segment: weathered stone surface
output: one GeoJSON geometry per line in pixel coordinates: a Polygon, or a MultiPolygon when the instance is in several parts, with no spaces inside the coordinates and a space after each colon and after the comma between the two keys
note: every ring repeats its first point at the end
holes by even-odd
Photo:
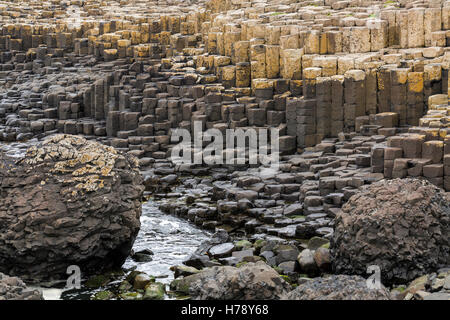
{"type": "Polygon", "coordinates": [[[413,179],[396,179],[391,181],[381,181],[364,188],[358,193],[351,197],[336,217],[335,230],[331,246],[333,268],[335,272],[351,274],[366,274],[368,265],[376,265],[380,267],[382,280],[385,284],[407,282],[424,273],[435,270],[449,263],[450,252],[449,240],[450,206],[442,191],[425,181],[413,179]]]}
{"type": "Polygon", "coordinates": [[[359,276],[334,275],[326,278],[315,278],[306,282],[287,294],[283,296],[282,300],[390,300],[390,293],[383,287],[380,289],[368,289],[365,279],[359,276]]]}
{"type": "Polygon", "coordinates": [[[224,243],[215,246],[209,249],[209,254],[214,257],[222,257],[232,253],[231,252],[235,249],[235,247],[233,243],[224,243]]]}
{"type": "Polygon", "coordinates": [[[313,253],[309,249],[305,249],[299,254],[298,259],[297,259],[300,266],[301,271],[308,274],[313,274],[318,270],[317,266],[315,262],[313,253]]]}
{"type": "MultiPolygon", "coordinates": [[[[225,228],[238,237],[254,235],[258,240],[267,237],[292,240],[289,245],[302,251],[309,237],[320,237],[327,241],[333,236],[334,218],[343,204],[362,186],[386,178],[420,177],[450,192],[449,87],[448,75],[449,63],[449,8],[446,0],[387,1],[370,0],[330,1],[290,1],[264,0],[234,1],[224,0],[96,1],[92,0],[40,2],[25,0],[8,3],[0,17],[0,141],[9,143],[61,133],[82,135],[139,158],[139,163],[145,171],[147,192],[151,190],[164,212],[178,215],[205,229],[225,228]],[[212,129],[225,133],[227,129],[279,129],[279,149],[281,156],[279,170],[266,175],[255,171],[253,165],[199,166],[175,165],[169,159],[176,142],[171,140],[177,127],[193,132],[195,121],[199,121],[203,130],[212,129]]],[[[225,245],[213,255],[207,253],[214,246],[237,239],[215,239],[202,245],[185,263],[200,269],[221,264],[233,265],[265,258],[270,265],[279,266],[295,282],[294,270],[299,271],[296,249],[279,252],[273,247],[240,249],[225,245]]],[[[307,247],[322,272],[329,268],[327,249],[311,240],[307,247]]],[[[150,260],[149,256],[137,254],[134,261],[150,260]]],[[[59,232],[46,227],[45,236],[59,232]]],[[[222,153],[230,155],[236,152],[230,148],[222,153]]],[[[137,298],[132,293],[125,298],[137,298]]]]}
{"type": "Polygon", "coordinates": [[[239,300],[258,300],[279,299],[281,295],[287,293],[290,286],[271,268],[263,262],[248,263],[239,268],[224,266],[226,267],[217,267],[207,268],[198,274],[187,277],[190,283],[189,292],[192,297],[199,300],[210,299],[228,300],[232,299],[239,300]]]}
{"type": "Polygon", "coordinates": [[[10,277],[0,272],[0,300],[44,300],[42,294],[39,290],[29,289],[22,280],[16,277],[10,277]]]}
{"type": "Polygon", "coordinates": [[[30,147],[20,159],[11,159],[2,153],[2,163],[0,171],[1,186],[0,213],[0,270],[12,275],[22,275],[33,280],[66,277],[66,268],[71,265],[79,265],[83,274],[96,273],[108,268],[120,266],[129,254],[135,238],[140,227],[141,201],[143,186],[136,159],[130,156],[121,154],[114,149],[76,136],[64,135],[56,135],[35,146],[30,147]]]}

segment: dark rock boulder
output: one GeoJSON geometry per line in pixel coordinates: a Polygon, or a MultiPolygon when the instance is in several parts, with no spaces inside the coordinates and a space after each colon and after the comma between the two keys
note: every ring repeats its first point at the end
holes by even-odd
{"type": "Polygon", "coordinates": [[[210,249],[215,246],[228,242],[230,238],[227,232],[222,229],[218,229],[212,236],[209,240],[203,241],[193,254],[190,255],[182,264],[200,269],[212,266],[210,259],[208,255],[210,249]]]}
{"type": "Polygon", "coordinates": [[[42,294],[39,290],[29,289],[22,280],[16,277],[10,277],[0,272],[0,300],[44,300],[42,294]]]}
{"type": "Polygon", "coordinates": [[[450,205],[442,190],[436,187],[427,181],[415,179],[397,179],[388,181],[383,180],[363,188],[346,203],[336,217],[334,234],[331,244],[331,248],[333,268],[336,273],[367,275],[367,268],[371,265],[377,265],[381,270],[381,279],[384,284],[405,283],[414,279],[421,275],[438,269],[449,264],[450,260],[450,240],[449,236],[450,205]]]}
{"type": "Polygon", "coordinates": [[[315,278],[300,285],[295,289],[282,297],[283,300],[389,300],[390,296],[389,292],[382,285],[380,289],[372,289],[367,286],[365,279],[359,276],[338,275],[334,275],[326,278],[315,278]]]}
{"type": "Polygon", "coordinates": [[[24,156],[17,160],[0,153],[0,271],[32,281],[66,278],[67,266],[78,265],[83,275],[100,272],[106,269],[121,266],[128,255],[140,227],[141,201],[143,191],[142,178],[138,169],[138,162],[134,157],[121,154],[113,148],[77,136],[65,135],[55,135],[41,143],[29,148],[24,156]]]}
{"type": "Polygon", "coordinates": [[[277,272],[262,261],[254,263],[248,263],[238,268],[229,266],[213,267],[205,269],[199,273],[186,277],[179,282],[179,287],[184,287],[189,288],[189,293],[192,298],[200,300],[256,300],[279,299],[282,295],[287,293],[291,288],[289,284],[283,280],[277,272]]]}

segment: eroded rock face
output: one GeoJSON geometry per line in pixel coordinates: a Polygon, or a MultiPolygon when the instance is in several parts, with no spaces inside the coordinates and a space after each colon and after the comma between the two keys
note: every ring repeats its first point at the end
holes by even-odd
{"type": "Polygon", "coordinates": [[[79,265],[83,275],[121,265],[128,255],[140,227],[141,201],[143,190],[142,179],[138,169],[138,163],[134,157],[120,154],[113,148],[77,136],[65,135],[56,135],[28,149],[24,157],[18,160],[1,155],[0,182],[0,270],[10,275],[17,275],[30,280],[67,278],[66,270],[69,265],[79,265]]]}
{"type": "Polygon", "coordinates": [[[315,278],[299,286],[281,298],[284,300],[390,300],[390,293],[383,287],[380,289],[369,289],[364,278],[358,276],[334,275],[327,278],[315,278]]]}
{"type": "Polygon", "coordinates": [[[28,288],[22,280],[16,277],[10,277],[0,272],[0,300],[44,300],[42,294],[39,290],[33,290],[28,288]]]}
{"type": "Polygon", "coordinates": [[[403,283],[410,281],[425,273],[433,271],[450,263],[450,241],[449,237],[450,205],[443,191],[424,180],[412,179],[397,179],[388,181],[383,180],[364,188],[350,199],[342,208],[341,212],[337,214],[334,236],[331,243],[333,268],[338,273],[366,275],[368,265],[378,265],[381,269],[381,277],[384,284],[403,283]]]}
{"type": "Polygon", "coordinates": [[[279,299],[281,295],[287,293],[290,288],[289,284],[282,279],[276,271],[263,262],[249,263],[239,268],[229,266],[208,268],[197,274],[186,277],[186,283],[189,283],[189,293],[194,299],[203,300],[209,299],[212,300],[251,300],[274,299],[279,299]]]}

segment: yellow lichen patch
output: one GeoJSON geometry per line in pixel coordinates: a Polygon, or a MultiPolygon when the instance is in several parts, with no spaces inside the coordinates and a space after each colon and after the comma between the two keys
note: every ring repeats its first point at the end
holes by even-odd
{"type": "Polygon", "coordinates": [[[88,166],[82,167],[73,171],[72,174],[74,176],[79,176],[83,175],[87,173],[93,173],[90,171],[92,167],[90,165],[86,165],[88,166]]]}
{"type": "MultiPolygon", "coordinates": [[[[48,170],[49,173],[56,174],[55,176],[58,181],[66,185],[71,185],[75,184],[75,190],[69,192],[76,195],[80,193],[94,191],[105,187],[104,180],[100,180],[99,177],[112,177],[114,174],[113,170],[117,159],[119,155],[113,147],[103,145],[93,141],[89,141],[82,137],[66,135],[56,135],[46,140],[39,146],[34,146],[29,148],[23,161],[32,166],[45,161],[55,161],[48,170]]],[[[134,165],[138,164],[137,159],[132,159],[134,165]]]]}
{"type": "Polygon", "coordinates": [[[437,130],[430,130],[429,132],[433,137],[437,137],[440,135],[438,133],[440,132],[437,130]]]}
{"type": "Polygon", "coordinates": [[[414,72],[410,72],[408,75],[408,90],[412,92],[419,93],[423,91],[424,85],[423,73],[414,72]]]}
{"type": "Polygon", "coordinates": [[[83,155],[82,153],[81,159],[81,163],[87,163],[93,160],[93,156],[91,154],[85,153],[83,155]]]}
{"type": "Polygon", "coordinates": [[[110,167],[103,167],[101,170],[102,175],[104,176],[108,176],[111,172],[112,168],[110,167]]]}
{"type": "Polygon", "coordinates": [[[99,175],[91,175],[91,176],[80,178],[75,178],[72,180],[79,182],[79,183],[75,185],[75,189],[82,191],[88,192],[95,191],[99,189],[104,187],[104,181],[99,179],[99,175]]]}

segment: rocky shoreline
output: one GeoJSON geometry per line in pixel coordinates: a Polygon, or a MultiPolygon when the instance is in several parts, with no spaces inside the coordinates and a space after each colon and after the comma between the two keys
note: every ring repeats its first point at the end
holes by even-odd
{"type": "Polygon", "coordinates": [[[18,150],[0,147],[0,299],[42,299],[38,292],[27,289],[26,284],[67,281],[69,267],[83,270],[83,286],[93,290],[91,300],[198,299],[394,299],[417,300],[450,300],[450,49],[450,0],[288,0],[119,0],[25,1],[0,1],[0,143],[23,143],[18,150]],[[122,268],[125,259],[152,260],[152,248],[131,252],[142,221],[142,203],[150,197],[163,213],[176,216],[214,234],[181,263],[171,267],[175,279],[168,286],[152,274],[122,268]],[[250,146],[244,146],[245,164],[207,164],[205,131],[219,135],[213,155],[222,158],[242,153],[224,137],[230,131],[269,141],[252,156],[250,146]],[[183,156],[202,159],[198,164],[175,162],[172,153],[177,147],[178,128],[189,135],[183,156]],[[264,152],[279,158],[275,166],[261,164],[264,152]],[[195,136],[197,126],[202,133],[200,143],[195,136]]]}
{"type": "MultiPolygon", "coordinates": [[[[121,299],[130,300],[175,298],[206,299],[441,299],[448,299],[450,274],[448,266],[448,250],[449,206],[448,195],[424,180],[406,179],[367,181],[368,185],[359,189],[355,187],[347,200],[342,193],[341,202],[330,203],[331,197],[320,197],[320,183],[306,179],[300,186],[306,190],[302,206],[288,200],[291,193],[273,195],[272,188],[276,178],[281,191],[293,184],[281,184],[279,179],[290,179],[287,173],[262,172],[261,168],[229,169],[230,174],[223,168],[196,168],[203,171],[201,176],[183,171],[163,172],[171,168],[161,166],[143,172],[141,182],[166,214],[175,214],[203,228],[217,230],[210,240],[203,243],[182,264],[171,267],[175,278],[168,287],[150,275],[137,271],[118,271],[102,273],[101,268],[109,268],[101,262],[96,264],[98,274],[86,279],[82,286],[96,290],[91,299],[121,299]],[[385,289],[368,289],[365,278],[369,276],[365,266],[370,264],[381,266],[382,270],[394,269],[393,278],[387,278],[391,273],[380,273],[382,282],[390,285],[385,289]],[[370,200],[363,198],[377,196],[373,204],[377,211],[377,236],[371,236],[371,223],[362,220],[366,211],[371,213],[370,200]],[[382,242],[382,251],[368,249],[369,243],[379,248],[382,242]],[[417,243],[418,239],[424,239],[427,250],[417,243]],[[157,173],[163,173],[163,181],[156,180],[157,173]],[[416,250],[418,258],[412,258],[410,250],[416,250]],[[258,287],[262,282],[270,287],[263,290],[258,287]],[[361,256],[359,246],[364,247],[365,256],[361,256]],[[433,232],[429,236],[419,235],[420,232],[433,232]],[[409,237],[405,230],[415,230],[409,237]],[[256,184],[259,192],[252,191],[256,184]],[[297,229],[309,231],[301,234],[297,229]],[[430,237],[437,237],[435,241],[430,241],[430,237]],[[398,276],[409,274],[405,279],[398,276]],[[324,226],[320,221],[329,221],[324,226]],[[401,250],[408,256],[402,257],[401,250]],[[414,242],[414,249],[408,248],[414,242]],[[343,273],[352,275],[332,275],[343,273]],[[329,215],[334,211],[336,216],[329,215]],[[170,178],[171,173],[176,179],[170,178]]],[[[82,159],[84,150],[92,150],[85,139],[65,135],[52,137],[42,144],[35,144],[22,154],[24,160],[13,158],[15,164],[40,162],[28,159],[45,158],[45,152],[51,153],[59,144],[68,150],[75,145],[80,153],[71,153],[69,158],[63,156],[65,152],[53,153],[52,161],[57,165],[61,159],[72,163],[70,158],[82,159]],[[43,150],[37,156],[35,150],[43,150]]],[[[151,259],[152,251],[132,253],[132,259],[151,259]]],[[[38,264],[36,270],[49,274],[49,268],[38,264]]],[[[8,189],[12,186],[4,176],[2,187],[8,189]]],[[[2,257],[8,252],[3,244],[0,248],[2,257]]],[[[287,162],[304,158],[287,157],[287,162]]],[[[110,149],[113,158],[121,155],[110,149]]],[[[80,166],[74,165],[71,170],[79,170],[80,166]]],[[[67,220],[71,215],[70,211],[65,214],[67,220]]],[[[95,150],[101,147],[95,143],[95,150]]],[[[60,238],[68,238],[61,233],[60,238]]]]}

